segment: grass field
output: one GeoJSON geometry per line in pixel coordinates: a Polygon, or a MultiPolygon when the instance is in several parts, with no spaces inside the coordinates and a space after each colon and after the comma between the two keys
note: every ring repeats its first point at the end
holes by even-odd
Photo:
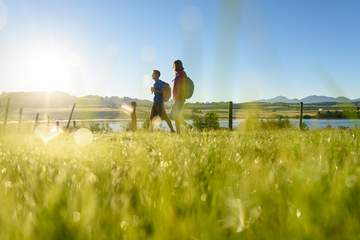
{"type": "Polygon", "coordinates": [[[0,239],[358,239],[360,233],[360,130],[325,130],[302,132],[295,130],[279,130],[275,131],[240,131],[188,132],[180,136],[157,132],[153,133],[147,132],[95,135],[92,144],[85,146],[76,145],[72,135],[63,134],[45,145],[37,136],[22,134],[10,134],[0,137],[0,239]]]}

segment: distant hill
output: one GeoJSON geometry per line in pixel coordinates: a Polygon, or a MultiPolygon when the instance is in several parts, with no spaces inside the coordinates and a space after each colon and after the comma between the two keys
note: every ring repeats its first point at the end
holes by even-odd
{"type": "Polygon", "coordinates": [[[270,99],[266,99],[260,100],[258,102],[275,103],[296,103],[301,102],[297,99],[290,99],[286,97],[282,96],[278,96],[270,99]]]}
{"type": "Polygon", "coordinates": [[[70,107],[75,103],[81,107],[104,107],[115,108],[119,107],[124,103],[129,103],[133,101],[137,102],[140,105],[148,105],[152,103],[147,100],[143,100],[134,98],[113,96],[109,97],[104,97],[95,95],[91,95],[79,97],[72,96],[69,94],[61,92],[11,92],[9,93],[4,93],[0,94],[0,106],[3,107],[9,98],[12,107],[33,108],[57,108],[70,107]]]}
{"type": "Polygon", "coordinates": [[[286,97],[282,96],[278,96],[270,99],[266,99],[260,100],[257,102],[274,103],[289,103],[287,104],[303,102],[306,104],[325,103],[343,103],[360,102],[360,99],[356,99],[352,100],[348,98],[344,97],[338,97],[334,98],[334,97],[323,96],[311,95],[313,96],[308,96],[301,99],[290,99],[286,97]]]}
{"type": "Polygon", "coordinates": [[[337,102],[342,103],[350,103],[356,100],[352,100],[348,98],[344,97],[337,97],[336,100],[337,102]]]}
{"type": "Polygon", "coordinates": [[[324,96],[311,95],[313,96],[309,96],[301,99],[301,101],[305,103],[305,104],[316,103],[334,102],[337,102],[336,98],[324,96]]]}
{"type": "Polygon", "coordinates": [[[50,94],[47,92],[11,92],[9,93],[2,93],[0,96],[0,102],[1,106],[5,105],[8,99],[10,99],[11,106],[15,107],[32,108],[55,107],[66,107],[70,106],[75,102],[77,98],[66,93],[58,92],[53,92],[50,94]]]}

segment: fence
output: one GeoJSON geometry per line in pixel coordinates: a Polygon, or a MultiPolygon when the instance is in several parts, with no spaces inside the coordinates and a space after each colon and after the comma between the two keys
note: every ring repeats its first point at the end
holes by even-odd
{"type": "MultiPolygon", "coordinates": [[[[49,125],[54,123],[59,127],[61,123],[65,123],[65,129],[69,129],[71,126],[71,122],[73,122],[73,127],[77,127],[77,123],[92,123],[97,121],[93,119],[79,120],[73,120],[73,116],[76,108],[76,104],[73,104],[67,120],[65,121],[61,121],[57,120],[51,121],[49,116],[47,117],[47,121],[39,121],[40,114],[36,113],[33,123],[33,130],[35,130],[38,125],[46,123],[49,125]]],[[[139,125],[137,117],[137,106],[136,102],[131,102],[132,112],[131,112],[128,126],[128,130],[136,131],[139,125]]],[[[228,129],[233,131],[234,127],[234,114],[233,116],[234,108],[234,104],[230,101],[228,104],[228,129]]],[[[299,129],[303,130],[304,128],[303,115],[304,117],[304,105],[302,101],[299,105],[299,129]]],[[[5,113],[4,117],[3,126],[4,131],[5,131],[8,123],[8,119],[10,106],[10,99],[8,99],[5,108],[5,113]]],[[[19,108],[19,115],[17,125],[19,126],[16,128],[21,129],[23,123],[30,124],[32,123],[28,121],[26,122],[23,121],[23,108],[19,108]]],[[[107,120],[110,122],[119,121],[121,120],[115,119],[111,120],[107,120]]],[[[127,120],[122,119],[121,121],[125,121],[127,120]]]]}

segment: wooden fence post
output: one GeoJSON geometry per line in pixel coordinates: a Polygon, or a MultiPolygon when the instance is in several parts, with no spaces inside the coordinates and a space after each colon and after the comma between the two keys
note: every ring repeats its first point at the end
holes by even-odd
{"type": "Polygon", "coordinates": [[[70,126],[70,124],[73,114],[76,104],[74,104],[71,111],[67,124],[66,127],[67,130],[70,126]]]}
{"type": "Polygon", "coordinates": [[[7,124],[9,111],[10,103],[10,98],[8,98],[7,101],[5,112],[5,114],[3,126],[4,130],[5,130],[7,124]]]}
{"type": "Polygon", "coordinates": [[[22,119],[23,112],[23,108],[20,108],[19,111],[18,128],[19,131],[21,129],[22,119]]]}
{"type": "Polygon", "coordinates": [[[229,119],[228,119],[229,121],[228,126],[229,124],[229,129],[232,130],[233,130],[233,103],[231,100],[229,103],[229,119]]]}
{"type": "Polygon", "coordinates": [[[299,129],[302,130],[303,128],[303,110],[304,106],[303,102],[300,102],[300,114],[299,129]]]}
{"type": "Polygon", "coordinates": [[[132,109],[131,118],[131,125],[130,127],[132,131],[136,131],[137,129],[137,117],[136,113],[137,103],[135,102],[131,102],[132,109]]]}
{"type": "Polygon", "coordinates": [[[37,113],[35,119],[34,126],[33,130],[35,131],[38,124],[39,118],[39,113],[37,113]]]}

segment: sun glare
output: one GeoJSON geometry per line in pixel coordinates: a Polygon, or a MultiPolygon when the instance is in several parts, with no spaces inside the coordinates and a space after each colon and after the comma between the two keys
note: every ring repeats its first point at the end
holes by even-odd
{"type": "Polygon", "coordinates": [[[77,69],[81,64],[81,60],[80,56],[70,49],[60,45],[33,45],[24,53],[25,57],[24,67],[22,66],[27,73],[27,80],[34,89],[48,91],[67,91],[71,90],[73,80],[77,69]]]}
{"type": "Polygon", "coordinates": [[[57,55],[46,54],[40,55],[34,57],[30,63],[30,78],[38,83],[45,90],[55,90],[59,83],[58,82],[66,79],[67,72],[65,58],[64,60],[63,56],[57,55]]]}

